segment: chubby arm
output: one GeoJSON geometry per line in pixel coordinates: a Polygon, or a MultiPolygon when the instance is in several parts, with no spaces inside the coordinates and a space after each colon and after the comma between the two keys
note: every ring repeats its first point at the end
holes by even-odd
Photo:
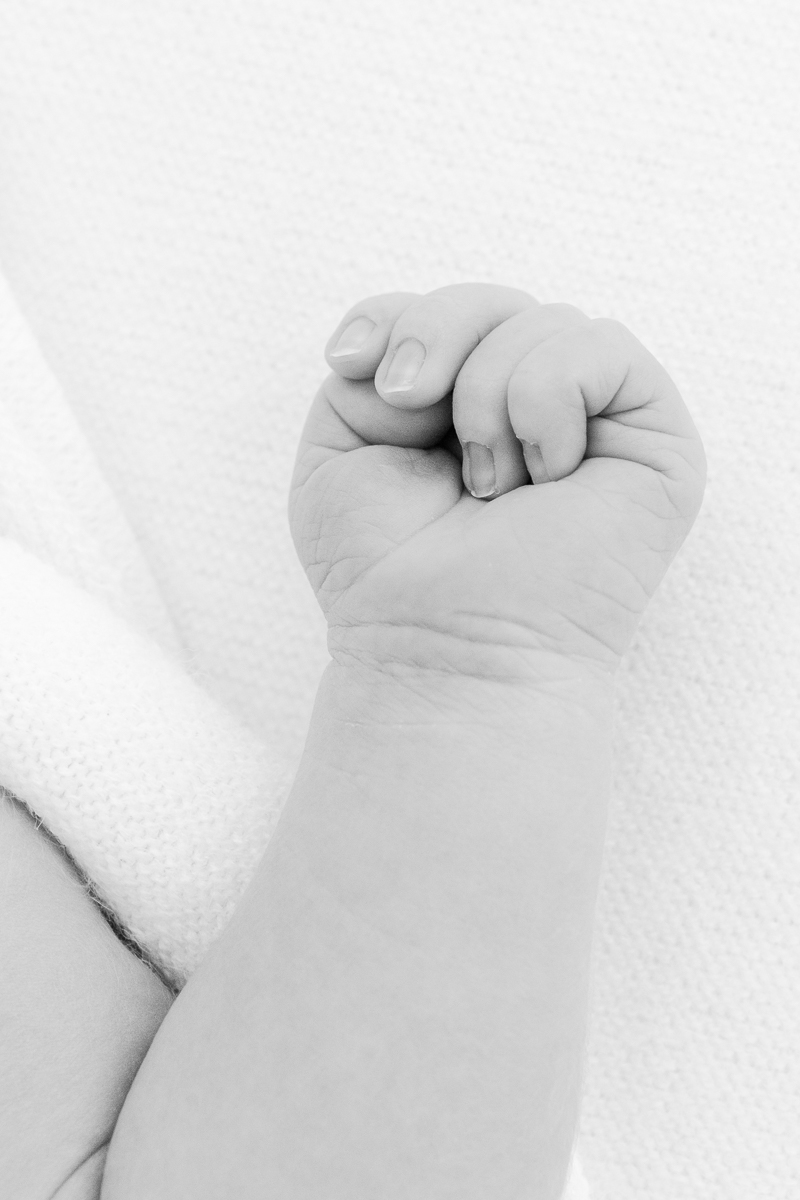
{"type": "Polygon", "coordinates": [[[161,981],[118,940],[84,890],[67,859],[36,825],[28,812],[0,788],[0,1113],[0,1176],[3,1194],[27,1200],[97,1200],[104,1152],[128,1088],[158,1026],[169,1009],[173,997],[161,981]]]}
{"type": "Polygon", "coordinates": [[[367,1195],[392,1200],[558,1199],[563,1190],[577,1121],[587,1016],[591,939],[611,772],[611,679],[555,669],[548,686],[445,679],[430,671],[394,679],[347,671],[332,662],[323,676],[299,773],[265,857],[232,920],[177,1000],[158,1033],[122,1109],[109,1152],[101,1200],[213,1200],[225,1194],[244,1200],[346,1200],[367,1195]]]}
{"type": "Polygon", "coordinates": [[[647,605],[700,508],[705,474],[703,447],[676,387],[650,353],[617,322],[593,321],[568,306],[540,306],[514,289],[460,284],[417,301],[405,295],[371,298],[348,313],[327,351],[335,373],[320,389],[304,429],[289,507],[294,542],[328,621],[332,661],[323,677],[300,770],[266,855],[232,920],[166,1018],[127,1097],[109,1149],[102,1199],[347,1200],[368,1195],[387,1200],[560,1200],[577,1123],[587,1018],[593,921],[610,787],[612,677],[647,605]]]}

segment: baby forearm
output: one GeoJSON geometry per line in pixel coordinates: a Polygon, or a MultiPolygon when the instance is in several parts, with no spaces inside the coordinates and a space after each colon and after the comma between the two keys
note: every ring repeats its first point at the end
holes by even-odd
{"type": "Polygon", "coordinates": [[[536,688],[420,676],[394,680],[345,674],[332,663],[322,681],[300,772],[268,853],[228,929],[173,1006],[128,1097],[111,1147],[103,1198],[273,1196],[278,1200],[343,1200],[366,1194],[393,1200],[464,1198],[558,1200],[564,1183],[576,1124],[585,1031],[591,934],[610,781],[611,682],[597,675],[536,688]]]}

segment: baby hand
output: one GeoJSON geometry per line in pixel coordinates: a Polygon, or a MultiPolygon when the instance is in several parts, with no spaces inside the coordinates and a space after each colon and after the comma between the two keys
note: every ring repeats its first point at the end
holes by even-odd
{"type": "Polygon", "coordinates": [[[700,511],[705,481],[705,456],[697,430],[673,382],[659,363],[627,329],[613,319],[590,319],[569,304],[541,305],[524,292],[492,285],[466,284],[441,288],[425,296],[395,293],[367,299],[350,309],[330,339],[325,356],[333,370],[314,399],[297,454],[289,507],[292,538],[329,624],[329,648],[334,659],[394,674],[412,670],[535,681],[563,664],[615,671],[643,612],[700,511]]]}

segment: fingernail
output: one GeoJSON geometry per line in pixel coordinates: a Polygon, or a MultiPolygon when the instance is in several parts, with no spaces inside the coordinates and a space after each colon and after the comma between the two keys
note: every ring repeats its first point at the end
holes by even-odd
{"type": "Polygon", "coordinates": [[[398,347],[391,361],[381,389],[384,392],[396,392],[410,389],[414,384],[425,360],[426,350],[423,344],[416,339],[410,338],[402,342],[398,347]]]}
{"type": "Polygon", "coordinates": [[[539,444],[535,442],[530,442],[520,439],[526,466],[534,484],[539,484],[551,482],[541,451],[539,444]]]}
{"type": "Polygon", "coordinates": [[[330,352],[330,357],[339,357],[355,353],[361,350],[366,343],[376,327],[375,323],[366,317],[359,317],[349,324],[342,333],[334,348],[330,352]]]}
{"type": "Polygon", "coordinates": [[[472,442],[466,442],[463,447],[463,477],[465,485],[472,495],[477,498],[486,498],[497,494],[495,468],[493,456],[491,450],[483,444],[472,442]]]}

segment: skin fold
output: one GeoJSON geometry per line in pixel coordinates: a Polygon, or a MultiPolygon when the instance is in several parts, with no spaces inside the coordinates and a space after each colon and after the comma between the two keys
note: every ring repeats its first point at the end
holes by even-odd
{"type": "Polygon", "coordinates": [[[29,1200],[97,1200],[104,1154],[101,1148],[108,1143],[125,1096],[155,1032],[172,1004],[172,995],[158,978],[119,941],[88,895],[60,847],[39,828],[28,811],[5,792],[0,792],[0,957],[0,1055],[0,1112],[2,1119],[0,1170],[3,1194],[29,1200]]]}
{"type": "Polygon", "coordinates": [[[462,284],[421,297],[406,293],[367,298],[345,314],[326,348],[331,373],[312,403],[299,446],[289,504],[291,536],[328,623],[329,666],[323,674],[298,775],[272,841],[232,920],[164,1019],[128,1094],[110,1142],[102,1200],[276,1196],[292,1200],[350,1200],[354,1196],[557,1200],[563,1191],[578,1118],[588,1010],[593,923],[611,781],[611,719],[615,673],[650,599],[690,529],[704,495],[705,457],[690,414],[662,365],[617,321],[590,319],[569,305],[543,305],[516,289],[462,284]]]}

